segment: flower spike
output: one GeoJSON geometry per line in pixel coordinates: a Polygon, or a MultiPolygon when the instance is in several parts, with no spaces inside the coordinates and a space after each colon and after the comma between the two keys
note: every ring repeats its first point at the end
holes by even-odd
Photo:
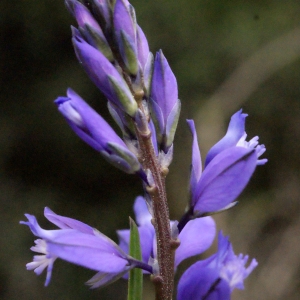
{"type": "MultiPolygon", "coordinates": [[[[32,233],[37,237],[31,250],[37,254],[26,267],[39,275],[46,269],[45,287],[50,283],[54,263],[58,258],[98,272],[86,284],[93,288],[104,287],[120,278],[129,279],[128,299],[142,298],[142,273],[150,274],[155,287],[155,299],[160,300],[171,300],[174,293],[174,275],[187,259],[200,255],[212,245],[216,232],[216,224],[211,215],[227,210],[237,203],[236,199],[248,183],[257,166],[265,164],[268,160],[260,157],[266,150],[265,146],[260,144],[258,136],[246,141],[245,122],[247,115],[240,110],[232,116],[225,136],[210,149],[203,167],[194,120],[186,120],[192,135],[192,159],[189,189],[190,197],[187,209],[179,222],[170,220],[165,180],[173,157],[174,147],[173,143],[181,108],[176,77],[162,51],[158,51],[154,57],[150,51],[146,36],[138,24],[133,6],[126,0],[65,0],[66,6],[78,24],[78,28],[72,27],[72,41],[77,58],[89,77],[107,99],[109,112],[121,130],[122,139],[102,117],[71,89],[67,89],[67,96],[58,97],[55,102],[59,111],[76,134],[105,158],[108,162],[124,172],[141,176],[145,196],[135,198],[134,211],[137,224],[130,218],[130,229],[117,230],[119,245],[93,227],[74,219],[56,214],[46,206],[43,216],[58,227],[54,230],[44,230],[33,215],[25,214],[27,220],[19,223],[29,227],[32,233]]],[[[188,267],[181,277],[177,287],[177,300],[229,300],[234,288],[244,289],[244,281],[258,264],[254,258],[247,267],[248,255],[235,255],[229,240],[220,233],[217,253],[188,267]]]]}

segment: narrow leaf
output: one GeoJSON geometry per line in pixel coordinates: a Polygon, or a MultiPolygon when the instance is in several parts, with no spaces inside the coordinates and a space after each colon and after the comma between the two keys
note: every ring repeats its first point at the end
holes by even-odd
{"type": "MultiPolygon", "coordinates": [[[[134,268],[130,270],[129,274],[128,291],[128,295],[127,300],[142,300],[143,282],[143,277],[142,270],[137,268],[134,268]]],[[[130,244],[129,255],[138,260],[142,260],[142,257],[140,243],[139,232],[137,226],[134,221],[130,218],[130,244]]]]}

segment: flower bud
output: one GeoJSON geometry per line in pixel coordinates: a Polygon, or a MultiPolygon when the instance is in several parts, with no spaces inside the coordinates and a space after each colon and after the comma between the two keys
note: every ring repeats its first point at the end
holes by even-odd
{"type": "Polygon", "coordinates": [[[115,36],[119,49],[120,54],[127,70],[133,75],[136,75],[138,71],[138,66],[137,43],[136,41],[137,37],[137,26],[136,21],[135,12],[133,8],[127,0],[117,0],[114,9],[114,13],[113,18],[114,22],[115,36]]]}
{"type": "Polygon", "coordinates": [[[177,81],[166,59],[160,50],[156,55],[154,65],[150,97],[150,104],[152,112],[152,116],[157,129],[158,141],[162,150],[166,152],[172,145],[179,117],[181,105],[178,96],[177,81]]]}
{"type": "Polygon", "coordinates": [[[68,89],[67,94],[68,97],[59,97],[55,102],[58,108],[76,134],[93,148],[101,153],[107,161],[123,171],[130,174],[137,173],[143,178],[145,177],[141,168],[141,166],[137,158],[128,148],[124,142],[115,132],[107,122],[95,111],[78,95],[70,89],[68,89]]]}
{"type": "Polygon", "coordinates": [[[91,79],[104,95],[115,105],[131,116],[134,116],[137,110],[137,104],[126,83],[114,66],[109,61],[103,54],[85,42],[78,31],[74,30],[73,33],[73,43],[78,60],[80,61],[83,67],[91,79]]]}

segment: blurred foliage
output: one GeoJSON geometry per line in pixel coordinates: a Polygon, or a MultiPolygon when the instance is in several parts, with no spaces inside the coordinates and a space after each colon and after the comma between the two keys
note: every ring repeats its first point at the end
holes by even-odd
{"type": "MultiPolygon", "coordinates": [[[[84,221],[116,239],[115,228],[128,228],[128,215],[133,216],[132,205],[134,198],[142,192],[139,180],[133,176],[123,174],[109,165],[93,150],[77,138],[57,112],[52,100],[63,94],[68,86],[73,88],[107,119],[111,120],[106,108],[106,101],[89,80],[75,58],[70,39],[70,24],[76,24],[64,7],[63,0],[32,0],[28,1],[2,0],[0,4],[0,85],[1,90],[0,131],[0,190],[1,212],[0,295],[0,299],[126,299],[126,282],[122,280],[101,290],[90,290],[83,283],[95,273],[60,261],[55,263],[52,282],[48,288],[43,288],[44,274],[38,277],[31,271],[26,271],[25,264],[32,259],[33,236],[25,227],[18,224],[25,212],[36,215],[43,226],[50,227],[43,217],[43,207],[48,206],[56,212],[84,221]]],[[[172,219],[178,219],[186,206],[191,139],[185,123],[185,118],[195,118],[196,122],[210,124],[208,134],[198,131],[202,155],[224,132],[230,116],[233,112],[225,99],[220,110],[211,105],[214,94],[238,67],[274,40],[299,27],[300,1],[248,0],[214,1],[170,0],[158,1],[134,0],[138,21],[146,33],[152,52],[162,48],[177,78],[183,109],[175,144],[175,157],[167,180],[172,219]]],[[[240,198],[241,205],[217,217],[218,224],[231,238],[237,252],[246,252],[261,263],[246,284],[246,291],[236,293],[236,299],[299,299],[300,251],[299,186],[300,90],[300,34],[293,39],[294,44],[283,43],[296,52],[289,61],[289,49],[284,48],[261,60],[257,73],[286,56],[286,63],[261,80],[250,95],[236,102],[236,110],[242,107],[248,113],[247,130],[249,137],[259,134],[261,141],[266,144],[269,163],[258,169],[249,186],[240,198]]],[[[236,90],[247,88],[247,79],[244,86],[235,86],[236,90]]],[[[146,291],[145,299],[151,299],[151,292],[146,291]]],[[[226,90],[228,98],[235,90],[226,90]]]]}

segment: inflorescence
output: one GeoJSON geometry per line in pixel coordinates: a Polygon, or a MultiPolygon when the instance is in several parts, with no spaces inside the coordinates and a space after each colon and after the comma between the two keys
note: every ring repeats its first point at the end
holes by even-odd
{"type": "MultiPolygon", "coordinates": [[[[118,230],[119,245],[93,227],[74,219],[58,215],[46,207],[44,213],[45,217],[59,228],[55,230],[43,230],[33,215],[26,214],[28,221],[19,222],[28,226],[37,239],[31,250],[37,253],[26,268],[40,275],[47,268],[46,286],[50,283],[54,261],[59,258],[98,272],[86,283],[93,288],[103,287],[121,278],[128,278],[128,272],[135,268],[142,269],[144,274],[151,274],[156,290],[156,299],[171,300],[174,289],[174,275],[179,264],[189,257],[201,254],[211,246],[216,235],[216,225],[211,215],[225,210],[235,205],[238,197],[249,181],[257,166],[265,164],[268,160],[260,158],[266,149],[258,141],[258,136],[246,142],[245,121],[247,115],[240,110],[232,115],[226,135],[209,150],[203,168],[202,165],[194,120],[186,120],[192,135],[192,158],[189,191],[190,196],[188,206],[180,221],[170,221],[165,186],[165,180],[173,154],[173,141],[179,117],[181,104],[178,98],[177,81],[162,51],[158,51],[155,56],[150,52],[147,40],[137,22],[134,9],[127,0],[90,0],[86,1],[65,0],[66,6],[77,22],[78,28],[72,27],[72,40],[77,58],[89,77],[107,99],[110,113],[122,132],[122,137],[92,108],[72,89],[67,89],[67,96],[58,97],[55,102],[59,111],[76,134],[97,151],[112,165],[129,174],[136,174],[142,181],[144,196],[137,197],[133,205],[139,234],[142,256],[140,260],[130,256],[130,230],[118,230]]],[[[235,288],[242,289],[244,280],[258,264],[254,258],[246,268],[249,256],[235,255],[228,238],[220,232],[218,236],[218,249],[215,254],[190,266],[180,278],[176,291],[178,300],[199,299],[211,300],[216,299],[227,300],[235,288]]]]}

